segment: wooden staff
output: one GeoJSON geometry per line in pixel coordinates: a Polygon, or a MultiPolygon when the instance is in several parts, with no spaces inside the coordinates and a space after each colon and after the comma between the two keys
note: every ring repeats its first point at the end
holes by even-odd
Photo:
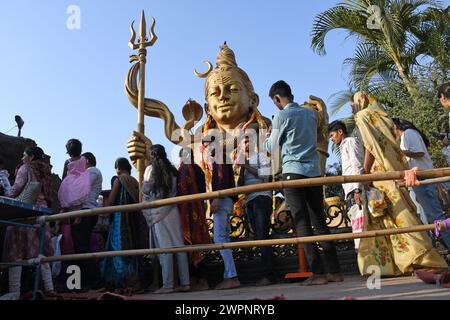
{"type": "Polygon", "coordinates": [[[46,257],[39,259],[33,259],[26,261],[18,261],[21,263],[35,264],[58,261],[84,260],[92,259],[107,258],[121,256],[141,256],[168,253],[172,254],[182,252],[209,251],[250,247],[262,247],[278,245],[285,245],[311,243],[328,241],[349,240],[355,239],[368,238],[398,234],[429,231],[435,228],[434,224],[421,225],[403,228],[367,231],[358,233],[345,233],[303,237],[291,238],[262,240],[246,241],[216,244],[194,245],[189,245],[180,247],[145,249],[134,250],[114,251],[66,255],[60,256],[46,257]]]}
{"type": "MultiPolygon", "coordinates": [[[[311,178],[265,183],[227,189],[218,191],[181,196],[141,203],[84,210],[73,211],[66,213],[38,217],[37,222],[41,224],[50,221],[56,221],[64,219],[80,217],[92,216],[117,212],[129,212],[168,205],[214,199],[234,196],[240,194],[247,194],[259,191],[278,190],[288,188],[295,188],[358,182],[382,181],[403,179],[406,171],[394,171],[392,172],[367,174],[363,175],[338,176],[311,178]]],[[[450,176],[450,168],[445,168],[416,171],[417,177],[423,179],[434,178],[446,176],[450,176]]]]}

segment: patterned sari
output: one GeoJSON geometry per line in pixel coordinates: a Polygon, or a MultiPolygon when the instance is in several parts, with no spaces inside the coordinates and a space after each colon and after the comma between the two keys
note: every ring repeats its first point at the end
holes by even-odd
{"type": "MultiPolygon", "coordinates": [[[[361,239],[358,255],[358,264],[361,274],[371,274],[371,270],[367,270],[372,264],[381,267],[381,276],[389,276],[410,273],[416,268],[447,268],[447,263],[432,246],[431,240],[425,232],[416,232],[372,238],[361,239]]],[[[356,125],[366,150],[374,156],[375,160],[372,166],[371,173],[407,170],[408,167],[395,138],[392,121],[378,105],[376,101],[372,100],[368,107],[358,112],[355,116],[356,125]]],[[[372,184],[384,194],[388,205],[382,216],[376,217],[368,214],[368,222],[365,227],[366,231],[381,229],[390,229],[408,227],[421,224],[416,215],[416,210],[407,190],[399,188],[394,181],[377,181],[372,184]]]]}
{"type": "MultiPolygon", "coordinates": [[[[108,236],[105,246],[105,251],[115,251],[148,248],[148,228],[144,217],[141,212],[116,212],[111,215],[108,236]]],[[[116,288],[139,287],[139,276],[142,266],[140,257],[129,257],[117,256],[119,257],[106,258],[100,261],[100,269],[102,276],[108,285],[116,288]]],[[[112,179],[112,185],[117,178],[120,183],[120,190],[117,196],[110,205],[124,205],[138,203],[139,195],[136,182],[133,177],[124,174],[112,179]]]]}
{"type": "MultiPolygon", "coordinates": [[[[196,202],[182,203],[178,205],[184,238],[185,245],[200,244],[207,244],[211,242],[206,221],[206,217],[204,205],[201,201],[196,202]]],[[[179,168],[178,189],[179,196],[194,194],[205,192],[206,183],[204,175],[200,167],[194,164],[186,164],[182,163],[179,168]]],[[[204,258],[203,252],[195,252],[189,253],[189,260],[190,264],[196,267],[204,258]]]]}
{"type": "MultiPolygon", "coordinates": [[[[26,259],[36,258],[39,254],[39,233],[37,229],[12,226],[8,226],[6,229],[2,253],[2,261],[7,262],[11,262],[26,259]]],[[[32,170],[37,180],[42,183],[42,188],[35,205],[42,207],[47,208],[51,205],[51,170],[49,164],[43,160],[35,160],[30,165],[20,165],[17,170],[15,181],[7,196],[13,198],[17,197],[21,193],[28,181],[28,170],[32,170]]],[[[54,251],[51,239],[51,232],[48,222],[45,228],[44,256],[53,256],[54,251]]]]}

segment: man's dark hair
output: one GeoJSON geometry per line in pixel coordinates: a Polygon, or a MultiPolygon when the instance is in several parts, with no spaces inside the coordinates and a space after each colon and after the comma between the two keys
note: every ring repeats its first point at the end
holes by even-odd
{"type": "Polygon", "coordinates": [[[66,147],[67,153],[72,157],[77,157],[81,155],[82,149],[82,144],[79,140],[75,139],[71,139],[67,141],[66,147]]]}
{"type": "Polygon", "coordinates": [[[449,82],[442,84],[438,89],[438,98],[441,98],[442,94],[445,98],[450,99],[450,82],[449,82]]]}
{"type": "Polygon", "coordinates": [[[273,99],[275,95],[279,95],[280,97],[284,97],[288,98],[292,101],[294,100],[294,96],[292,94],[291,88],[285,81],[281,80],[279,80],[272,85],[269,92],[269,96],[273,99]]]}
{"type": "Polygon", "coordinates": [[[338,130],[342,130],[345,135],[348,135],[346,126],[345,125],[342,121],[336,120],[334,121],[328,125],[328,132],[337,132],[338,130]]]}
{"type": "Polygon", "coordinates": [[[83,153],[82,155],[88,162],[88,163],[94,167],[96,166],[96,157],[90,152],[85,152],[87,153],[83,153]]]}

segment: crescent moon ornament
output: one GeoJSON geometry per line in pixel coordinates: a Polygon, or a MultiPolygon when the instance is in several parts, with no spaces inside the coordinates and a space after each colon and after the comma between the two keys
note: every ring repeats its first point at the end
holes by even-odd
{"type": "Polygon", "coordinates": [[[211,71],[213,70],[213,66],[211,62],[209,61],[204,61],[204,63],[208,65],[208,70],[206,72],[202,73],[199,73],[195,68],[194,71],[195,75],[200,78],[206,78],[211,71]]]}

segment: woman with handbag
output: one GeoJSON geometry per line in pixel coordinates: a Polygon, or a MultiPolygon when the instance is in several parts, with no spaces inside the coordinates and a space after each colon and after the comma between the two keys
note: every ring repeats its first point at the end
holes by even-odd
{"type": "MultiPolygon", "coordinates": [[[[42,207],[51,207],[51,202],[52,189],[51,180],[51,171],[49,161],[45,159],[44,151],[38,147],[27,147],[24,152],[22,160],[23,164],[17,169],[15,181],[7,196],[31,204],[42,207]]],[[[39,235],[37,229],[8,226],[6,232],[2,261],[11,263],[17,261],[39,257],[39,235]]],[[[9,267],[9,293],[0,298],[2,300],[17,300],[20,296],[22,266],[9,267]]],[[[47,293],[53,293],[54,289],[52,279],[50,267],[47,262],[41,266],[42,277],[44,282],[44,288],[47,293]]],[[[52,256],[53,252],[50,227],[46,224],[44,251],[44,256],[52,256]]]]}

